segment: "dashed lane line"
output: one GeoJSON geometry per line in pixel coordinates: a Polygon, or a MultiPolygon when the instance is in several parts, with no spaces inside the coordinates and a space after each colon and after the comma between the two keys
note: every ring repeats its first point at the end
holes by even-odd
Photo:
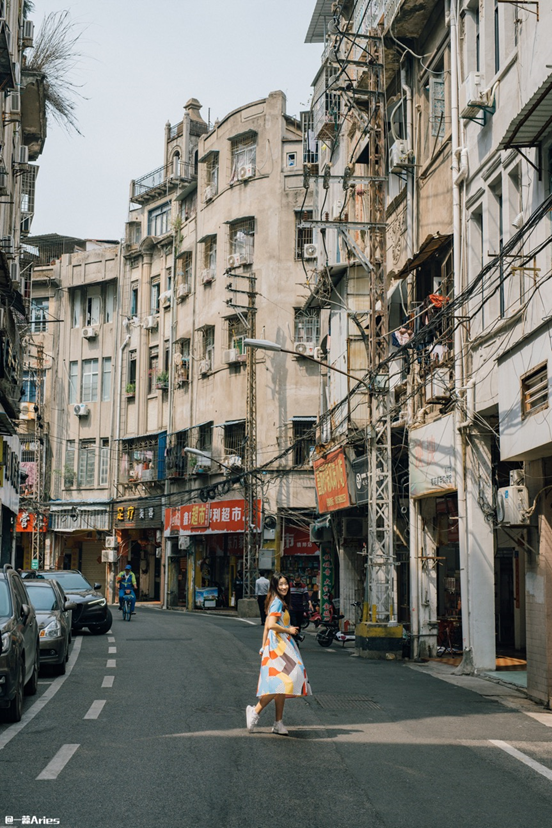
{"type": "Polygon", "coordinates": [[[106,700],[95,700],[83,718],[86,720],[93,720],[98,718],[102,710],[106,703],[106,700]]]}
{"type": "Polygon", "coordinates": [[[105,676],[103,679],[101,687],[104,688],[109,688],[113,687],[114,680],[115,676],[105,676]]]}
{"type": "Polygon", "coordinates": [[[79,747],[79,744],[67,744],[62,746],[45,768],[36,778],[36,780],[55,780],[79,747]]]}
{"type": "Polygon", "coordinates": [[[552,770],[549,768],[534,760],[522,752],[518,750],[506,742],[499,740],[489,740],[491,744],[499,748],[526,765],[552,782],[552,770]]]}
{"type": "Polygon", "coordinates": [[[115,637],[113,636],[108,636],[107,641],[108,639],[108,643],[114,643],[115,641],[115,637]]]}
{"type": "Polygon", "coordinates": [[[106,663],[106,669],[115,668],[116,668],[116,659],[108,659],[106,663]]]}
{"type": "Polygon", "coordinates": [[[72,671],[81,649],[83,639],[79,637],[74,640],[73,647],[69,659],[67,663],[66,674],[55,679],[50,686],[30,708],[24,712],[21,721],[10,725],[0,736],[0,751],[36,716],[55,695],[68,678],[72,671]]]}
{"type": "Polygon", "coordinates": [[[111,654],[116,654],[117,652],[117,648],[114,646],[112,646],[108,648],[108,653],[111,654]]]}

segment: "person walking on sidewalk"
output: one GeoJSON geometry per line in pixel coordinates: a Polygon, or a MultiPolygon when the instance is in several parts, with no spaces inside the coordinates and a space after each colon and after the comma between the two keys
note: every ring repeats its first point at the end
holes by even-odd
{"type": "Polygon", "coordinates": [[[266,610],[265,605],[270,583],[269,581],[261,571],[258,578],[255,583],[255,595],[257,598],[260,612],[261,624],[264,625],[266,621],[266,610]]]}
{"type": "Polygon", "coordinates": [[[286,698],[291,698],[310,695],[311,690],[300,652],[292,636],[298,633],[297,627],[290,626],[288,601],[289,585],[287,577],[272,575],[266,600],[267,619],[265,624],[261,652],[262,657],[257,692],[258,701],[257,706],[246,706],[246,722],[248,731],[253,732],[263,709],[273,700],[275,705],[275,719],[272,732],[281,735],[289,735],[283,723],[283,713],[286,698]]]}

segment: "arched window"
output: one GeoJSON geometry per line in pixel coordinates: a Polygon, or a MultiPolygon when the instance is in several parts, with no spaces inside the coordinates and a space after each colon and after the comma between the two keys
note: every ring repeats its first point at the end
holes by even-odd
{"type": "Polygon", "coordinates": [[[180,152],[176,151],[173,156],[172,164],[173,168],[173,175],[179,177],[181,174],[181,159],[180,152]]]}

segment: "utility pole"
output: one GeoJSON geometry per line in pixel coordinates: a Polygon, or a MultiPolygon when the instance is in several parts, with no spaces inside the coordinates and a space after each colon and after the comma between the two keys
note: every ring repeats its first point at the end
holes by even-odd
{"type": "Polygon", "coordinates": [[[42,414],[43,406],[43,393],[44,351],[43,345],[39,343],[37,347],[36,365],[36,389],[35,412],[34,444],[35,470],[36,474],[33,489],[33,499],[31,512],[33,516],[32,533],[32,559],[31,566],[34,571],[44,567],[42,543],[43,513],[43,447],[44,441],[43,432],[44,426],[42,414]]]}
{"type": "MultiPolygon", "coordinates": [[[[254,597],[255,579],[258,560],[258,524],[259,520],[258,495],[258,482],[255,470],[257,463],[257,416],[256,393],[256,350],[248,347],[246,364],[247,380],[246,421],[245,463],[244,492],[244,541],[243,594],[245,599],[254,597]]],[[[255,338],[256,333],[256,279],[253,273],[249,275],[248,304],[248,337],[255,338]]]]}

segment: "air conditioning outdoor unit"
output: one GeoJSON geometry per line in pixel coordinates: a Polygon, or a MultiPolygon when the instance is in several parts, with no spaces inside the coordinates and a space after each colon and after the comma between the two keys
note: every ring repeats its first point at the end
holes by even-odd
{"type": "Polygon", "coordinates": [[[236,470],[241,469],[243,465],[242,457],[237,455],[230,455],[223,458],[224,465],[236,470]]]}
{"type": "Polygon", "coordinates": [[[34,36],[34,22],[30,20],[25,20],[22,25],[21,30],[22,46],[25,48],[29,48],[33,46],[34,36]]]}
{"type": "Polygon", "coordinates": [[[305,356],[314,356],[315,347],[313,342],[300,342],[294,344],[294,350],[298,355],[305,356]]]}
{"type": "Polygon", "coordinates": [[[206,358],[208,359],[201,360],[199,363],[199,372],[202,376],[210,372],[211,366],[210,359],[206,358]]]}
{"type": "Polygon", "coordinates": [[[343,518],[343,535],[345,538],[358,539],[367,539],[367,521],[361,518],[343,518]]]}
{"type": "Polygon", "coordinates": [[[238,349],[228,349],[223,352],[223,362],[226,364],[231,364],[236,363],[240,360],[238,359],[240,355],[238,349]]]}
{"type": "Polygon", "coordinates": [[[10,274],[12,286],[13,289],[19,291],[21,288],[20,270],[20,266],[18,261],[12,261],[10,264],[10,274]]]}
{"type": "Polygon", "coordinates": [[[105,539],[105,545],[106,549],[115,549],[118,547],[118,543],[117,538],[116,536],[107,536],[105,539]]]}
{"type": "Polygon", "coordinates": [[[306,244],[303,249],[303,257],[306,259],[316,259],[318,256],[318,249],[317,245],[313,244],[306,244]]]}
{"type": "Polygon", "coordinates": [[[118,559],[118,554],[117,550],[113,549],[103,549],[101,555],[102,563],[116,563],[118,559]]]}
{"type": "Polygon", "coordinates": [[[158,317],[155,315],[151,315],[146,317],[143,324],[143,328],[146,330],[153,330],[157,329],[158,325],[158,317]]]}
{"type": "Polygon", "coordinates": [[[442,404],[450,399],[450,380],[448,370],[444,369],[440,370],[434,370],[429,376],[426,381],[426,404],[442,404]]]}
{"type": "Polygon", "coordinates": [[[229,268],[233,268],[244,265],[249,264],[249,259],[247,255],[243,254],[233,254],[228,257],[227,262],[229,268]]]}
{"type": "Polygon", "coordinates": [[[499,489],[497,495],[497,520],[499,524],[512,526],[521,525],[528,525],[530,518],[528,513],[529,509],[529,495],[526,486],[516,485],[502,488],[499,489]]]}
{"type": "Polygon", "coordinates": [[[14,237],[10,235],[8,236],[4,236],[0,238],[0,246],[6,255],[13,255],[14,251],[14,237]]]}
{"type": "Polygon", "coordinates": [[[205,190],[204,194],[204,198],[205,202],[207,202],[213,199],[216,193],[215,186],[213,185],[208,185],[205,190]]]}
{"type": "Polygon", "coordinates": [[[29,164],[29,148],[26,146],[20,146],[19,149],[18,164],[21,166],[25,166],[29,164]]]}
{"type": "Polygon", "coordinates": [[[214,272],[211,268],[207,268],[202,271],[201,278],[202,283],[205,284],[211,283],[214,279],[214,272]]]}
{"type": "Polygon", "coordinates": [[[331,527],[327,526],[320,526],[316,524],[311,524],[309,527],[309,537],[310,541],[315,543],[328,542],[332,541],[333,537],[331,527]]]}
{"type": "Polygon", "coordinates": [[[86,339],[93,339],[97,337],[98,333],[97,328],[91,326],[87,326],[82,329],[82,337],[86,339]]]}
{"type": "Polygon", "coordinates": [[[75,415],[79,417],[84,417],[89,415],[90,412],[89,405],[82,403],[78,404],[75,404],[73,410],[75,415]]]}
{"type": "Polygon", "coordinates": [[[407,143],[405,140],[398,140],[389,148],[389,169],[390,173],[399,173],[410,166],[411,161],[407,143]]]}
{"type": "Polygon", "coordinates": [[[178,285],[177,292],[177,300],[181,301],[191,294],[190,287],[188,284],[178,285]]]}
{"type": "Polygon", "coordinates": [[[254,177],[256,172],[255,166],[250,164],[251,165],[245,165],[240,167],[238,171],[238,180],[243,181],[254,177]]]}
{"type": "Polygon", "coordinates": [[[471,119],[475,118],[481,114],[481,110],[489,107],[489,91],[484,88],[482,75],[478,72],[472,72],[467,76],[466,80],[460,89],[460,117],[463,119],[471,119]]]}
{"type": "Polygon", "coordinates": [[[14,92],[12,91],[6,101],[8,115],[14,115],[19,116],[21,113],[21,97],[19,92],[14,92]]]}

